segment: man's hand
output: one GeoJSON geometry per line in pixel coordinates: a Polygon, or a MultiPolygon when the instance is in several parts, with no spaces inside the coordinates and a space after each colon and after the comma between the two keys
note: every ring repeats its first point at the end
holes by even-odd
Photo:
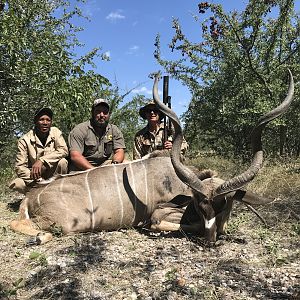
{"type": "Polygon", "coordinates": [[[166,141],[164,144],[164,148],[167,149],[171,149],[172,147],[172,142],[170,141],[166,141]]]}
{"type": "Polygon", "coordinates": [[[112,160],[113,162],[122,163],[124,160],[125,154],[124,149],[120,148],[114,150],[114,154],[112,160]]]}
{"type": "Polygon", "coordinates": [[[75,166],[81,170],[86,170],[94,168],[94,166],[83,156],[81,152],[73,150],[71,151],[70,152],[70,157],[75,166]]]}
{"type": "Polygon", "coordinates": [[[43,165],[42,161],[38,160],[33,164],[31,171],[31,178],[35,180],[39,180],[37,179],[41,178],[42,174],[42,169],[43,165]]]}

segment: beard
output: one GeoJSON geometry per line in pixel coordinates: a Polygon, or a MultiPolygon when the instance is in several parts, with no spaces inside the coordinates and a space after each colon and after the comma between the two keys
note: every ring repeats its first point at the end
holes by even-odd
{"type": "Polygon", "coordinates": [[[93,127],[100,128],[98,129],[103,129],[107,127],[108,123],[108,120],[107,120],[103,122],[99,122],[93,118],[92,120],[91,118],[91,120],[93,127]]]}

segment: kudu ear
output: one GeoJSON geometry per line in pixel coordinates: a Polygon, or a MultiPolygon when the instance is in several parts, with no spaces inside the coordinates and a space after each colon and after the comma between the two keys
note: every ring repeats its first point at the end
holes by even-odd
{"type": "Polygon", "coordinates": [[[253,192],[249,191],[245,191],[241,189],[236,190],[238,191],[233,192],[233,198],[238,201],[253,205],[264,205],[274,201],[275,199],[263,197],[253,192]]]}

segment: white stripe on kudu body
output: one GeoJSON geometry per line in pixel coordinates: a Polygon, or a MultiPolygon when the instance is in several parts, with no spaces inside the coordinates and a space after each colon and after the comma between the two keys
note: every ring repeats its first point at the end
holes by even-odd
{"type": "Polygon", "coordinates": [[[30,219],[30,217],[28,211],[28,207],[26,207],[24,211],[24,214],[26,219],[30,219]]]}
{"type": "MultiPolygon", "coordinates": [[[[62,178],[59,188],[60,193],[59,194],[61,198],[61,200],[64,206],[64,209],[67,210],[68,204],[66,196],[64,192],[63,193],[65,182],[65,177],[62,177],[62,178]]],[[[67,223],[69,223],[70,218],[70,214],[68,214],[70,213],[66,214],[67,223]]]]}
{"type": "MultiPolygon", "coordinates": [[[[144,161],[143,164],[142,163],[144,170],[144,177],[145,193],[145,203],[147,207],[148,205],[148,199],[149,201],[148,196],[149,198],[148,193],[149,195],[148,190],[148,180],[147,171],[144,161]]],[[[151,208],[152,210],[152,207],[151,208]]]]}
{"type": "Polygon", "coordinates": [[[93,202],[91,194],[91,192],[88,180],[88,176],[89,172],[88,171],[85,175],[85,182],[88,195],[88,200],[90,204],[91,218],[91,228],[93,231],[95,226],[95,222],[94,207],[93,202]]]}
{"type": "Polygon", "coordinates": [[[132,222],[133,224],[136,216],[137,205],[136,188],[135,178],[134,173],[132,168],[132,164],[129,165],[129,166],[131,178],[132,178],[132,187],[131,187],[133,191],[134,195],[134,208],[133,213],[132,222]]]}
{"type": "Polygon", "coordinates": [[[40,206],[40,197],[47,188],[49,186],[47,185],[42,189],[40,189],[42,190],[38,193],[37,198],[38,205],[40,206]]]}
{"type": "Polygon", "coordinates": [[[120,221],[120,228],[123,224],[124,214],[124,207],[121,194],[119,182],[118,177],[117,169],[117,165],[113,165],[113,170],[116,184],[115,185],[115,186],[117,190],[118,197],[120,205],[119,207],[120,209],[120,216],[121,214],[120,221]]]}

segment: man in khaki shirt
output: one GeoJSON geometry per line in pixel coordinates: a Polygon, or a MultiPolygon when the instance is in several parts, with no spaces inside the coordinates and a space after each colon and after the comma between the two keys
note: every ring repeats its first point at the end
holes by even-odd
{"type": "Polygon", "coordinates": [[[38,110],[37,110],[34,116],[34,129],[31,130],[19,139],[18,144],[18,150],[15,165],[15,171],[18,177],[14,180],[12,182],[9,187],[14,190],[22,193],[26,193],[30,187],[40,180],[49,178],[61,174],[66,174],[68,170],[68,163],[66,159],[68,155],[68,148],[60,130],[56,127],[52,127],[52,121],[53,113],[50,108],[43,108],[38,110]]]}

